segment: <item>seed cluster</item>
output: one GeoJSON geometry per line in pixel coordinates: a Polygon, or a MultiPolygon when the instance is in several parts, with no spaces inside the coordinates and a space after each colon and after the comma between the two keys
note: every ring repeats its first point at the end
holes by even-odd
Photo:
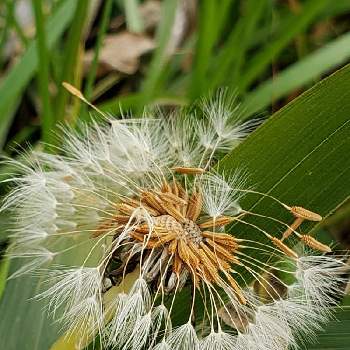
{"type": "MultiPolygon", "coordinates": [[[[117,206],[118,212],[109,223],[101,226],[97,236],[109,230],[113,225],[117,225],[119,231],[123,231],[130,223],[131,217],[135,209],[141,207],[146,210],[152,219],[152,226],[147,223],[142,223],[136,226],[129,234],[134,248],[138,243],[141,248],[136,255],[134,250],[125,247],[125,254],[117,254],[123,257],[123,268],[128,264],[138,261],[141,257],[140,250],[145,251],[144,261],[145,269],[144,273],[148,282],[161,283],[164,291],[169,293],[182,288],[190,276],[197,287],[202,280],[208,283],[219,285],[229,284],[236,292],[238,299],[245,304],[245,300],[237,283],[232,276],[232,264],[241,264],[234,253],[239,247],[238,240],[229,234],[215,231],[233,221],[234,217],[224,216],[213,218],[209,217],[203,219],[201,215],[203,203],[203,196],[199,188],[193,189],[191,195],[183,188],[181,184],[174,180],[171,184],[164,182],[160,191],[152,190],[145,190],[141,191],[139,198],[127,198],[117,206]]],[[[113,270],[113,274],[122,274],[124,269],[113,270]]]]}
{"type": "MultiPolygon", "coordinates": [[[[156,288],[162,288],[163,292],[170,293],[180,291],[190,278],[195,287],[199,287],[201,282],[212,284],[223,287],[230,285],[235,292],[237,298],[243,305],[247,302],[233,275],[233,265],[242,265],[237,256],[241,241],[230,234],[222,232],[221,228],[236,220],[240,221],[238,217],[225,216],[211,217],[203,215],[203,194],[200,188],[193,184],[191,192],[187,190],[174,178],[172,182],[164,181],[160,189],[143,189],[137,197],[123,199],[117,206],[117,212],[108,222],[104,222],[93,236],[97,236],[113,231],[117,240],[120,234],[127,231],[128,235],[119,242],[120,249],[114,252],[112,261],[107,269],[109,278],[116,283],[121,279],[124,274],[134,268],[139,264],[148,283],[156,288]],[[136,208],[141,208],[146,211],[150,219],[139,222],[134,217],[136,208]]],[[[298,259],[297,253],[282,241],[294,233],[306,245],[323,252],[331,252],[330,248],[308,235],[299,234],[296,230],[304,220],[318,221],[322,219],[320,215],[298,206],[291,207],[284,205],[295,218],[294,222],[287,228],[280,239],[264,232],[273,245],[285,255],[293,259],[298,259]]],[[[184,174],[197,175],[203,173],[195,168],[174,168],[177,173],[184,174]]]]}

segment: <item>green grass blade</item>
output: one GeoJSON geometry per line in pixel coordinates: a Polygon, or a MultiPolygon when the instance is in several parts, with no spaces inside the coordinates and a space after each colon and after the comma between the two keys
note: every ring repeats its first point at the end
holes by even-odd
{"type": "Polygon", "coordinates": [[[7,13],[8,11],[10,21],[9,22],[9,26],[11,26],[14,30],[24,48],[28,46],[28,40],[21,26],[18,22],[18,20],[15,12],[16,8],[16,2],[14,1],[7,1],[6,3],[7,9],[7,13]]]}
{"type": "MultiPolygon", "coordinates": [[[[213,63],[212,65],[215,69],[215,74],[213,78],[214,79],[213,86],[220,84],[222,80],[226,77],[226,75],[237,55],[239,50],[239,41],[244,29],[245,21],[249,18],[244,15],[244,10],[243,13],[240,13],[239,17],[235,24],[232,25],[232,28],[225,43],[222,48],[220,48],[218,55],[213,59],[213,63]]],[[[250,1],[245,4],[251,3],[250,1]]],[[[243,10],[248,6],[246,5],[243,10]]]]}
{"type": "Polygon", "coordinates": [[[138,6],[139,6],[139,1],[137,0],[124,0],[124,5],[126,20],[128,30],[131,32],[139,33],[143,31],[143,23],[140,14],[138,6]]]}
{"type": "Polygon", "coordinates": [[[217,16],[215,9],[217,5],[214,1],[208,0],[204,0],[200,3],[199,10],[199,25],[197,37],[197,41],[194,60],[192,78],[190,90],[190,95],[192,99],[199,97],[203,92],[207,83],[207,71],[209,67],[212,49],[213,49],[218,32],[217,16]]]}
{"type": "MultiPolygon", "coordinates": [[[[20,60],[11,70],[4,79],[0,87],[0,117],[0,148],[4,144],[8,129],[11,123],[15,110],[20,98],[20,95],[31,79],[33,77],[38,66],[38,59],[36,49],[36,43],[32,42],[25,53],[20,60]]],[[[73,16],[75,6],[75,2],[66,0],[57,10],[49,20],[46,27],[47,37],[47,42],[48,50],[52,48],[69,24],[73,16]]]]}
{"type": "Polygon", "coordinates": [[[33,6],[35,17],[36,32],[37,42],[37,50],[39,61],[39,65],[40,69],[38,71],[39,88],[40,92],[42,108],[41,112],[42,130],[42,137],[45,142],[50,142],[51,132],[54,122],[51,105],[49,89],[49,60],[47,46],[47,41],[45,27],[45,21],[42,9],[42,0],[33,0],[33,6]]]}
{"type": "MultiPolygon", "coordinates": [[[[131,111],[136,112],[132,115],[135,117],[138,117],[139,108],[137,107],[141,106],[144,100],[144,95],[140,93],[124,95],[116,99],[107,101],[97,107],[107,113],[117,116],[121,115],[121,111],[131,111]]],[[[189,104],[189,100],[176,94],[168,94],[165,93],[153,96],[152,105],[158,105],[160,106],[169,104],[175,106],[184,106],[189,104]]]]}
{"type": "Polygon", "coordinates": [[[157,32],[156,38],[157,43],[157,47],[154,53],[148,70],[147,75],[142,85],[142,92],[144,95],[142,106],[148,102],[155,94],[157,90],[157,84],[162,74],[163,67],[167,61],[167,56],[166,51],[173,26],[176,10],[178,4],[178,0],[165,0],[162,4],[162,10],[161,21],[158,27],[157,32]]]}
{"type": "Polygon", "coordinates": [[[221,0],[220,2],[220,6],[216,7],[215,11],[217,12],[216,19],[217,19],[216,28],[215,39],[218,39],[220,35],[224,31],[227,24],[231,24],[232,18],[231,19],[232,13],[231,9],[232,9],[236,2],[236,0],[221,0]]]}
{"type": "Polygon", "coordinates": [[[344,34],[308,56],[292,65],[281,72],[274,78],[268,80],[259,86],[251,93],[247,97],[243,107],[245,115],[250,115],[263,109],[278,99],[311,82],[315,79],[319,78],[321,75],[347,61],[350,56],[350,32],[344,34]]]}
{"type": "Polygon", "coordinates": [[[9,266],[9,262],[8,258],[4,258],[0,260],[0,300],[5,289],[9,266]]]}
{"type": "Polygon", "coordinates": [[[7,8],[6,10],[6,14],[3,19],[2,29],[0,32],[0,69],[2,69],[5,62],[4,63],[5,59],[3,54],[5,47],[5,46],[7,43],[11,17],[10,10],[9,12],[7,8]]]}
{"type": "MultiPolygon", "coordinates": [[[[106,0],[103,10],[101,20],[98,27],[98,31],[97,38],[94,51],[94,55],[92,63],[87,77],[86,86],[84,92],[84,94],[87,100],[90,101],[96,76],[98,66],[98,62],[100,51],[101,46],[107,30],[110,17],[112,9],[113,1],[111,0],[106,0]]],[[[84,106],[82,115],[82,119],[88,119],[89,117],[86,106],[84,106]]]]}
{"type": "Polygon", "coordinates": [[[333,17],[342,15],[347,14],[350,12],[350,2],[347,0],[339,0],[335,2],[331,2],[324,10],[322,14],[321,13],[322,18],[327,19],[333,17]]]}
{"type": "Polygon", "coordinates": [[[236,89],[239,79],[241,70],[244,62],[246,58],[246,53],[250,43],[255,34],[257,25],[260,19],[266,10],[267,6],[266,0],[262,0],[258,2],[253,0],[246,3],[246,11],[243,18],[243,22],[241,35],[239,35],[239,46],[234,64],[232,68],[232,73],[224,76],[230,76],[230,85],[232,90],[236,89]]]}
{"type": "MultiPolygon", "coordinates": [[[[81,42],[81,38],[86,17],[89,5],[89,2],[85,0],[78,0],[76,4],[76,8],[74,14],[74,20],[70,28],[65,49],[65,55],[66,59],[64,63],[62,72],[61,77],[61,82],[65,81],[71,83],[75,86],[74,79],[74,74],[78,60],[79,49],[81,42]]],[[[57,97],[56,108],[56,121],[64,121],[65,110],[69,95],[68,91],[59,84],[59,92],[57,97]]]]}
{"type": "Polygon", "coordinates": [[[252,59],[248,65],[239,82],[238,87],[241,91],[245,91],[258,77],[263,72],[273,59],[275,57],[300,33],[307,28],[328,4],[330,0],[310,0],[304,5],[302,13],[293,16],[279,32],[280,36],[274,40],[252,59]]]}

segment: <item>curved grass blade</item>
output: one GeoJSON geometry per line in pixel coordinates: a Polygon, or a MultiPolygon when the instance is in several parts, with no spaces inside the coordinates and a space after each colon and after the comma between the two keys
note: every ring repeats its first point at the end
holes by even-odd
{"type": "MultiPolygon", "coordinates": [[[[20,61],[15,65],[4,79],[0,87],[0,94],[1,98],[0,103],[0,147],[2,147],[12,120],[18,101],[23,90],[32,78],[33,77],[38,66],[38,60],[35,40],[29,46],[26,52],[22,57],[20,61]]],[[[48,50],[52,48],[72,20],[75,6],[75,2],[65,0],[49,20],[46,27],[47,37],[47,44],[48,50]]]]}
{"type": "Polygon", "coordinates": [[[327,71],[332,69],[349,60],[350,56],[350,31],[334,40],[315,52],[309,55],[282,71],[274,78],[268,80],[259,86],[252,92],[248,95],[243,105],[245,115],[249,116],[265,108],[276,100],[309,83],[316,79],[327,71]]]}

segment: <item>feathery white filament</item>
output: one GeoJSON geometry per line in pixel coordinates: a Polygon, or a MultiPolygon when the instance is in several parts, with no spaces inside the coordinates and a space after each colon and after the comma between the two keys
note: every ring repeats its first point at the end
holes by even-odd
{"type": "Polygon", "coordinates": [[[123,346],[122,350],[126,350],[130,349],[133,350],[137,350],[142,349],[145,345],[148,339],[149,334],[151,330],[152,323],[152,319],[151,312],[148,312],[147,314],[137,319],[135,323],[131,334],[125,345],[123,346]]]}
{"type": "Polygon", "coordinates": [[[172,348],[167,344],[165,340],[162,340],[161,342],[153,347],[152,350],[172,350],[172,348]]]}
{"type": "Polygon", "coordinates": [[[166,342],[172,350],[199,350],[200,348],[199,341],[195,330],[189,322],[185,324],[174,330],[166,340],[166,342]]]}
{"type": "Polygon", "coordinates": [[[226,333],[222,331],[216,332],[212,331],[209,335],[204,338],[200,343],[200,349],[203,350],[232,350],[236,349],[237,337],[234,336],[228,333],[226,333]]]}
{"type": "Polygon", "coordinates": [[[98,296],[101,291],[101,286],[102,276],[97,268],[79,267],[74,269],[49,271],[49,281],[55,284],[37,296],[38,299],[47,298],[48,302],[48,308],[54,315],[60,307],[64,305],[64,315],[68,314],[72,309],[81,302],[89,298],[98,296]]]}
{"type": "Polygon", "coordinates": [[[119,300],[112,320],[108,329],[107,344],[111,346],[123,345],[125,349],[136,349],[136,344],[140,342],[146,341],[151,328],[151,324],[152,318],[150,312],[150,307],[151,299],[147,284],[142,278],[138,278],[135,282],[131,290],[128,295],[124,295],[121,300],[119,300]],[[136,327],[138,333],[143,333],[142,338],[135,334],[136,327]]]}
{"type": "Polygon", "coordinates": [[[289,345],[294,345],[295,343],[291,330],[287,322],[279,318],[279,315],[275,312],[274,308],[268,305],[266,306],[261,306],[256,310],[254,322],[249,324],[248,333],[241,335],[238,339],[238,344],[256,344],[256,349],[277,350],[283,349],[289,345]]]}
{"type": "Polygon", "coordinates": [[[104,325],[104,317],[102,305],[101,301],[99,296],[90,296],[80,301],[75,303],[60,319],[63,323],[69,335],[70,334],[77,331],[80,335],[81,341],[84,342],[87,337],[92,337],[96,334],[102,334],[104,325]]]}
{"type": "Polygon", "coordinates": [[[196,133],[197,127],[197,123],[192,116],[186,116],[176,115],[164,124],[164,131],[168,141],[172,162],[175,166],[196,167],[198,166],[202,155],[203,149],[197,141],[196,133]]]}
{"type": "Polygon", "coordinates": [[[328,256],[320,256],[310,255],[299,258],[297,266],[296,277],[308,302],[318,307],[320,312],[324,311],[327,312],[327,307],[334,305],[336,301],[335,297],[338,297],[341,293],[341,287],[344,282],[344,263],[339,259],[328,256]]]}
{"type": "Polygon", "coordinates": [[[236,100],[236,98],[228,96],[226,90],[220,90],[215,97],[209,100],[204,99],[202,103],[202,108],[208,123],[202,125],[199,130],[200,134],[200,138],[204,144],[211,145],[211,148],[215,151],[227,151],[233,148],[255,128],[260,124],[258,120],[252,120],[242,123],[242,111],[239,104],[236,100]],[[216,135],[212,134],[215,130],[216,135]]]}
{"type": "Polygon", "coordinates": [[[239,200],[242,195],[235,189],[243,188],[244,182],[244,178],[238,171],[235,174],[230,176],[227,180],[220,176],[214,173],[205,174],[201,180],[201,185],[203,193],[203,197],[204,211],[210,216],[216,218],[224,214],[233,216],[238,214],[241,209],[239,205],[239,200]]]}
{"type": "Polygon", "coordinates": [[[9,279],[13,279],[32,272],[52,261],[55,255],[55,254],[45,248],[39,246],[21,245],[14,246],[10,247],[9,252],[9,256],[12,258],[22,258],[25,262],[21,267],[12,274],[10,275],[9,279]]]}

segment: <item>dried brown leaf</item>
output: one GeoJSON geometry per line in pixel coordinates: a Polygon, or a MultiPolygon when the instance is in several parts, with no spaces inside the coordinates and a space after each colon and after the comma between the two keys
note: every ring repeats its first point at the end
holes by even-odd
{"type": "MultiPolygon", "coordinates": [[[[111,71],[118,71],[127,74],[133,74],[138,70],[140,62],[140,57],[144,54],[154,49],[155,45],[154,40],[145,35],[136,34],[125,31],[117,34],[109,35],[106,36],[100,51],[99,61],[100,69],[104,70],[104,73],[111,71]]],[[[95,53],[91,50],[85,54],[84,61],[84,65],[86,72],[89,68],[95,53]]]]}

